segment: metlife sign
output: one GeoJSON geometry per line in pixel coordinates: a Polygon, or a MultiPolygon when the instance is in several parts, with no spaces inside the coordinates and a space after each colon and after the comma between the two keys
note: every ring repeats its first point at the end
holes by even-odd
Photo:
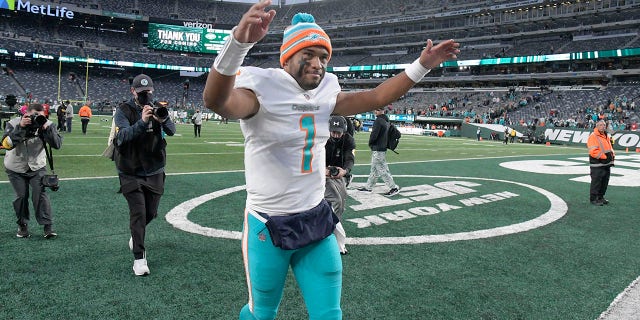
{"type": "Polygon", "coordinates": [[[28,13],[60,18],[73,19],[74,17],[74,12],[70,10],[63,6],[57,6],[53,7],[49,4],[32,4],[31,1],[13,0],[0,0],[0,9],[6,9],[16,11],[23,11],[28,13]]]}

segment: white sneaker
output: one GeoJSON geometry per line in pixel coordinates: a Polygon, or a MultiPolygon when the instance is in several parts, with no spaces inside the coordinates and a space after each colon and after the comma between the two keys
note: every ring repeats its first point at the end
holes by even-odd
{"type": "Polygon", "coordinates": [[[128,243],[130,250],[131,252],[133,249],[133,241],[131,236],[128,243]]]}
{"type": "Polygon", "coordinates": [[[147,265],[147,261],[146,258],[142,258],[144,259],[138,259],[134,260],[133,269],[135,275],[138,276],[144,276],[150,274],[150,271],[147,265]]]}

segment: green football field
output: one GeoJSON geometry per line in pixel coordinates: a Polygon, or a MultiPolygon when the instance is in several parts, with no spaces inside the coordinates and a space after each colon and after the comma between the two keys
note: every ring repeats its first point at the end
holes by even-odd
{"type": "MultiPolygon", "coordinates": [[[[389,199],[380,194],[387,191],[381,182],[372,195],[354,190],[365,182],[369,172],[368,133],[358,133],[355,176],[343,221],[349,239],[344,260],[342,307],[345,319],[596,319],[640,273],[640,244],[637,233],[640,217],[635,203],[640,185],[640,154],[619,151],[607,196],[611,203],[600,208],[588,202],[589,181],[586,148],[503,143],[462,138],[403,136],[397,154],[387,153],[391,171],[402,189],[399,195],[389,199]]],[[[136,278],[131,270],[133,259],[127,244],[129,237],[127,204],[119,193],[114,163],[100,156],[105,146],[110,123],[94,116],[87,135],[80,134],[80,122],[75,120],[73,133],[65,134],[62,150],[54,150],[54,163],[61,180],[60,191],[50,193],[58,238],[46,241],[33,216],[29,226],[32,238],[16,239],[15,215],[12,208],[13,192],[5,174],[0,175],[0,199],[4,204],[0,220],[0,319],[235,319],[248,298],[239,240],[244,206],[243,141],[237,122],[219,125],[217,121],[203,124],[202,138],[194,138],[191,125],[178,125],[178,135],[169,138],[166,189],[161,203],[159,216],[147,229],[146,247],[151,275],[136,278]]],[[[277,319],[306,319],[306,311],[293,277],[289,276],[277,319]]]]}

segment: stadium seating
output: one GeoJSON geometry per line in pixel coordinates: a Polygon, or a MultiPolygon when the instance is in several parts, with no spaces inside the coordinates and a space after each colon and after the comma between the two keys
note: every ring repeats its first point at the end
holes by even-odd
{"type": "MultiPolygon", "coordinates": [[[[278,54],[282,32],[295,12],[311,12],[319,24],[325,27],[335,47],[330,66],[347,66],[410,63],[420,53],[426,38],[439,39],[455,38],[463,44],[460,60],[536,55],[637,47],[640,42],[638,32],[640,10],[621,2],[606,7],[594,2],[565,3],[560,6],[524,12],[498,8],[511,6],[513,1],[453,1],[419,0],[386,1],[366,0],[324,0],[276,7],[278,13],[268,36],[255,47],[247,58],[246,64],[263,67],[279,67],[278,54]],[[618,14],[624,8],[625,15],[618,14]]],[[[27,19],[5,19],[0,25],[0,47],[12,51],[35,52],[55,56],[59,55],[171,65],[210,67],[214,57],[210,55],[155,51],[145,46],[144,28],[133,23],[129,28],[125,18],[119,25],[104,27],[97,21],[86,21],[82,24],[58,22],[52,24],[43,18],[27,19]]],[[[588,101],[591,109],[619,96],[635,99],[640,95],[633,85],[625,84],[623,79],[600,90],[562,90],[564,94],[552,93],[540,94],[534,102],[530,92],[505,93],[510,82],[497,77],[494,82],[488,81],[485,86],[495,86],[494,97],[488,96],[488,92],[466,92],[451,90],[444,92],[413,92],[394,104],[394,113],[409,112],[431,116],[477,116],[488,122],[505,116],[510,120],[546,118],[553,108],[559,118],[575,118],[588,101]],[[518,104],[519,98],[533,101],[523,106],[518,104]],[[447,104],[448,114],[437,108],[447,104]]],[[[139,72],[150,73],[156,80],[156,97],[170,102],[177,107],[193,107],[201,105],[201,93],[205,80],[203,76],[192,78],[180,77],[176,71],[89,68],[87,96],[89,100],[114,103],[128,98],[128,79],[139,72]],[[190,86],[185,95],[183,82],[190,79],[190,86]]],[[[237,22],[250,4],[225,1],[191,0],[188,5],[176,0],[161,3],[149,0],[130,2],[110,0],[72,1],[66,2],[85,8],[164,19],[190,20],[213,24],[217,27],[229,27],[237,22]]],[[[607,70],[638,67],[629,62],[610,61],[575,64],[563,63],[530,66],[514,65],[433,71],[428,77],[438,81],[421,85],[432,88],[478,86],[475,82],[449,81],[461,77],[577,71],[607,70]]],[[[21,61],[11,62],[15,80],[0,82],[0,95],[20,91],[17,83],[36,97],[57,98],[58,66],[21,61]]],[[[86,65],[62,64],[60,97],[80,100],[85,96],[86,65]],[[73,82],[68,80],[70,73],[76,74],[73,82]]],[[[371,73],[338,74],[344,85],[355,89],[374,85],[393,74],[371,73]]],[[[592,79],[579,84],[601,86],[600,80],[592,79]]],[[[566,81],[555,85],[570,86],[577,83],[566,81]]]]}

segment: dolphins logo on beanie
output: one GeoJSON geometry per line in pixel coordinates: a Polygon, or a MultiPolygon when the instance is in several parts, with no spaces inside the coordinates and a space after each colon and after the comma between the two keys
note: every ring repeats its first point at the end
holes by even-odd
{"type": "Polygon", "coordinates": [[[282,67],[287,60],[297,52],[302,49],[313,46],[321,46],[327,49],[330,59],[332,51],[332,48],[329,36],[325,32],[322,28],[315,23],[315,19],[311,14],[303,13],[296,13],[292,19],[292,25],[286,28],[284,32],[283,43],[280,49],[280,63],[282,67]]]}

